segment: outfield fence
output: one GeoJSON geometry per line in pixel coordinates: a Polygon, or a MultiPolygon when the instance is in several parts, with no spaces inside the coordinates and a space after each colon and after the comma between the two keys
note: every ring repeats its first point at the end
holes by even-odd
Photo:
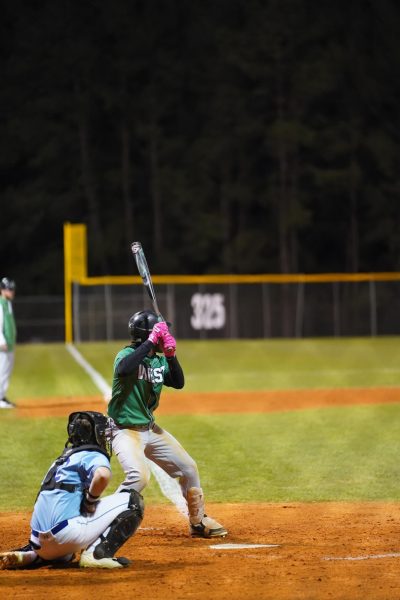
{"type": "MultiPolygon", "coordinates": [[[[273,275],[211,276],[154,276],[158,303],[164,316],[173,323],[173,333],[181,339],[255,338],[400,335],[400,273],[376,273],[375,274],[273,275]]],[[[137,310],[152,307],[144,288],[136,278],[122,277],[88,278],[72,284],[72,320],[73,342],[127,339],[127,320],[137,310]]],[[[15,298],[15,310],[20,341],[63,341],[65,324],[64,296],[31,296],[15,298]]]]}

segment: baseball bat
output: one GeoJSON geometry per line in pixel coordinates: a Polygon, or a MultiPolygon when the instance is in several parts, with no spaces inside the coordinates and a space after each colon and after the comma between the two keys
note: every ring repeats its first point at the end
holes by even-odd
{"type": "Polygon", "coordinates": [[[159,321],[165,321],[160,312],[157,301],[155,292],[152,281],[150,272],[145,256],[141,243],[137,241],[131,244],[131,250],[135,259],[138,271],[142,279],[144,285],[152,302],[153,307],[155,312],[158,317],[159,321]]]}

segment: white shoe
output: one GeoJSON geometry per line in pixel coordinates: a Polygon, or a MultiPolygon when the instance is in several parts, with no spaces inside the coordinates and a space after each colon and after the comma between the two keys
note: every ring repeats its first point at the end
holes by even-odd
{"type": "Polygon", "coordinates": [[[7,399],[8,398],[4,398],[0,400],[0,408],[6,409],[10,409],[15,408],[15,404],[14,404],[7,399]]]}
{"type": "Polygon", "coordinates": [[[17,551],[6,552],[0,553],[0,570],[8,569],[13,568],[21,568],[26,566],[32,563],[31,556],[27,552],[17,551]]]}
{"type": "Polygon", "coordinates": [[[93,554],[93,552],[83,551],[80,558],[79,566],[86,568],[107,568],[105,569],[122,568],[127,566],[132,563],[127,559],[122,557],[120,558],[113,557],[109,558],[96,559],[93,554]]]}

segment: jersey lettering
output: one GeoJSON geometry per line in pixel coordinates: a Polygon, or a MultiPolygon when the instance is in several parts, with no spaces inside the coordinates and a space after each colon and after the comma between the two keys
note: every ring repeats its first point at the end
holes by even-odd
{"type": "Polygon", "coordinates": [[[140,363],[138,371],[138,380],[145,380],[151,383],[163,383],[164,377],[165,366],[156,367],[156,368],[147,367],[140,363]]]}

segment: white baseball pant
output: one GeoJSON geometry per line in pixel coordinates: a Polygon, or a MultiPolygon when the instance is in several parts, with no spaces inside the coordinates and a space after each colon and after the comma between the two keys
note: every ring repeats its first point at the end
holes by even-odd
{"type": "Polygon", "coordinates": [[[199,473],[196,463],[182,446],[171,434],[154,424],[152,430],[138,431],[131,429],[122,429],[113,424],[112,429],[112,437],[113,451],[117,457],[125,474],[125,479],[119,487],[118,491],[124,489],[134,489],[139,492],[149,483],[151,472],[145,458],[149,459],[155,463],[173,478],[179,478],[179,482],[183,496],[187,499],[187,491],[193,487],[200,488],[200,482],[199,473]]]}
{"type": "MultiPolygon", "coordinates": [[[[35,552],[42,558],[46,560],[60,559],[69,556],[74,553],[87,549],[92,550],[100,541],[100,534],[107,535],[109,527],[113,520],[122,512],[127,510],[130,499],[130,494],[126,493],[115,493],[101,499],[97,505],[95,513],[86,517],[81,515],[67,521],[67,523],[61,530],[53,532],[59,528],[56,525],[51,531],[45,532],[31,531],[31,540],[35,545],[35,552]],[[37,545],[41,548],[36,549],[37,545]]],[[[62,526],[65,522],[58,525],[62,526]]]]}
{"type": "Polygon", "coordinates": [[[10,379],[14,364],[15,352],[0,351],[0,400],[5,397],[9,384],[10,379]]]}

